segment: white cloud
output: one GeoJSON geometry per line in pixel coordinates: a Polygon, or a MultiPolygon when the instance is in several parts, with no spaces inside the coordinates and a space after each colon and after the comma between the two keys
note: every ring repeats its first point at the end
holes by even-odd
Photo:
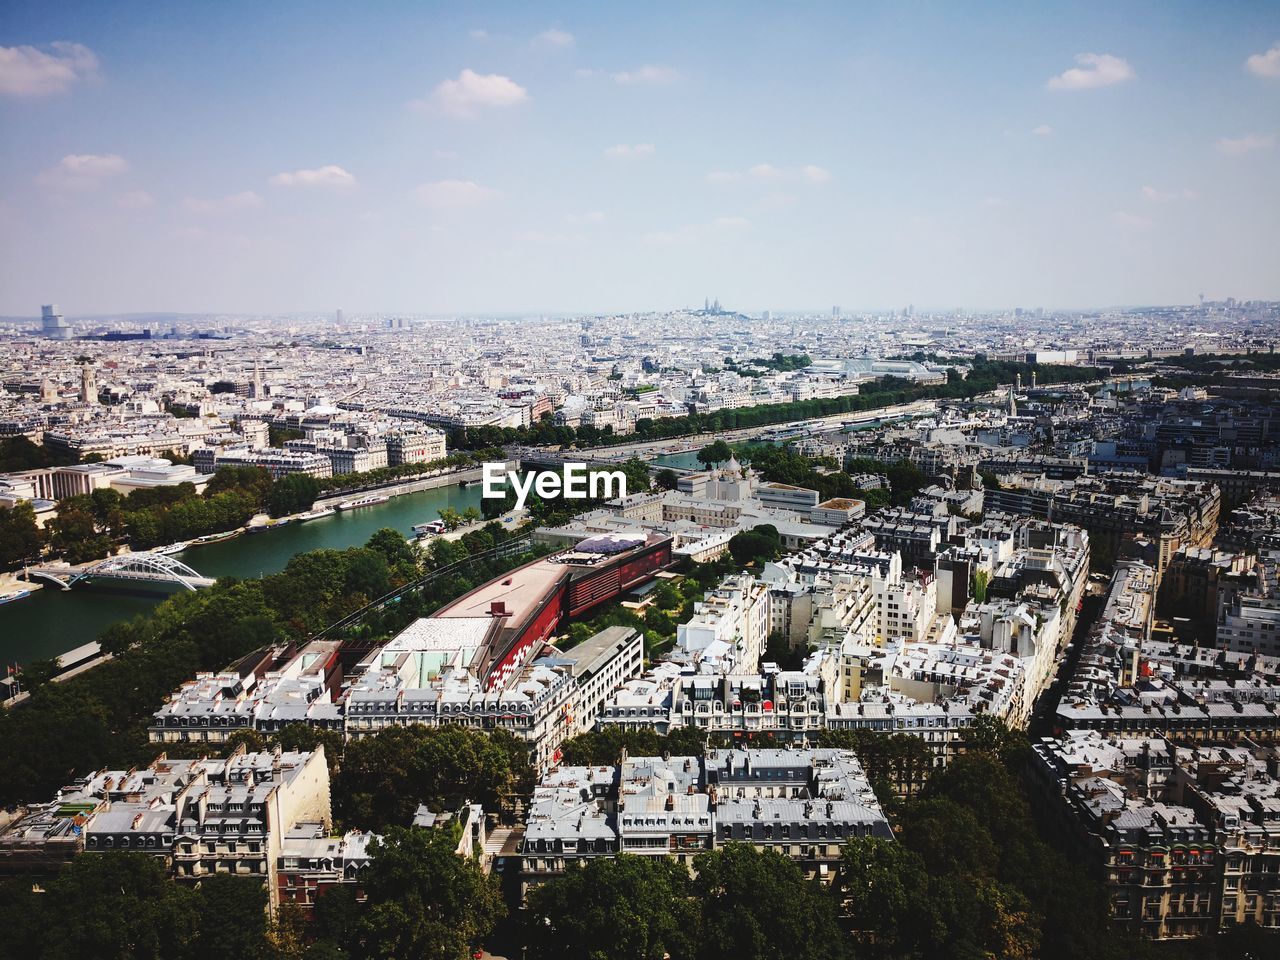
{"type": "Polygon", "coordinates": [[[471,29],[468,34],[471,39],[483,41],[489,39],[489,34],[486,30],[477,28],[475,29],[471,29]]]}
{"type": "Polygon", "coordinates": [[[573,46],[576,38],[570,33],[556,28],[550,28],[538,34],[533,41],[535,45],[547,47],[566,48],[573,46]]]}
{"type": "Polygon", "coordinates": [[[671,66],[649,64],[642,66],[634,70],[616,72],[611,76],[615,82],[624,85],[664,85],[673,83],[680,79],[680,72],[671,66]]]}
{"type": "Polygon", "coordinates": [[[55,190],[76,190],[97,188],[105,179],[122,174],[128,170],[128,162],[117,154],[100,155],[80,154],[64,156],[56,166],[41,172],[36,179],[40,185],[55,190]]]}
{"type": "Polygon", "coordinates": [[[488,107],[496,108],[513,106],[529,100],[527,90],[507,76],[496,74],[479,74],[469,68],[462,70],[457,79],[445,79],[434,89],[431,99],[415,101],[410,105],[419,108],[434,108],[451,115],[462,117],[474,116],[478,110],[488,107]]]}
{"type": "Polygon", "coordinates": [[[751,221],[742,216],[720,216],[707,223],[687,224],[672,230],[655,231],[644,234],[641,239],[646,243],[657,246],[671,246],[740,233],[751,228],[751,221]]]}
{"type": "Polygon", "coordinates": [[[1144,199],[1153,203],[1167,203],[1179,200],[1192,200],[1197,198],[1196,193],[1188,188],[1175,191],[1162,191],[1151,186],[1143,186],[1140,193],[1144,199]]]}
{"type": "Polygon", "coordinates": [[[413,191],[414,197],[425,205],[441,209],[453,209],[472,206],[498,196],[498,191],[480,185],[472,181],[449,179],[422,184],[413,191]]]}
{"type": "Polygon", "coordinates": [[[145,190],[134,190],[121,195],[116,201],[117,205],[126,209],[142,209],[149,208],[155,205],[155,198],[145,190]]]}
{"type": "Polygon", "coordinates": [[[645,142],[633,144],[617,144],[602,151],[606,157],[628,159],[651,156],[656,152],[653,144],[645,142]]]}
{"type": "Polygon", "coordinates": [[[1263,53],[1254,54],[1248,57],[1245,63],[1245,69],[1258,77],[1280,77],[1280,43],[1277,43],[1263,53]]]}
{"type": "Polygon", "coordinates": [[[1145,218],[1126,211],[1115,211],[1111,216],[1111,222],[1117,228],[1130,230],[1143,229],[1150,226],[1150,221],[1145,218]]]}
{"type": "Polygon", "coordinates": [[[329,186],[340,187],[351,186],[356,182],[354,176],[338,165],[327,165],[317,168],[278,173],[271,178],[271,183],[278,186],[290,187],[329,186]]]}
{"type": "Polygon", "coordinates": [[[1040,124],[1032,129],[1031,132],[1034,135],[1043,137],[1052,135],[1054,131],[1050,125],[1046,124],[1040,124]]]}
{"type": "Polygon", "coordinates": [[[263,203],[262,199],[255,191],[244,191],[219,198],[186,198],[183,205],[189,212],[205,215],[220,215],[260,207],[263,203]]]}
{"type": "Polygon", "coordinates": [[[581,214],[566,214],[565,221],[572,225],[594,225],[602,223],[606,221],[606,214],[602,211],[597,210],[588,212],[581,214]]]}
{"type": "Polygon", "coordinates": [[[809,164],[796,168],[783,168],[767,163],[761,163],[748,168],[745,172],[722,170],[712,171],[706,178],[709,183],[719,186],[733,185],[751,182],[759,184],[803,181],[817,185],[828,183],[833,178],[829,171],[817,165],[809,164]]]}
{"type": "Polygon", "coordinates": [[[1056,90],[1072,90],[1100,88],[1116,84],[1131,79],[1136,73],[1125,59],[1108,54],[1081,53],[1074,58],[1080,66],[1066,70],[1048,81],[1048,88],[1056,90]]]}
{"type": "Polygon", "coordinates": [[[1223,138],[1216,141],[1215,147],[1220,154],[1233,157],[1241,156],[1254,151],[1270,148],[1275,142],[1275,136],[1271,134],[1258,134],[1250,133],[1238,138],[1223,138]]]}
{"type": "Polygon", "coordinates": [[[58,41],[48,45],[53,52],[46,52],[32,46],[0,47],[0,95],[19,97],[40,97],[64,92],[79,81],[96,76],[99,63],[97,56],[89,48],[77,43],[58,41]]]}

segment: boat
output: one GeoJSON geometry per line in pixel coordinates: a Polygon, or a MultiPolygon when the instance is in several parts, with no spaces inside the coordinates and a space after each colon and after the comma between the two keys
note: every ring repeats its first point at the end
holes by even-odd
{"type": "Polygon", "coordinates": [[[324,507],[310,510],[299,515],[294,519],[298,522],[305,522],[333,515],[336,511],[333,507],[324,507]]]}
{"type": "Polygon", "coordinates": [[[231,539],[238,536],[243,532],[242,528],[238,528],[228,531],[211,534],[196,538],[190,542],[190,546],[197,546],[209,544],[231,539]]]}
{"type": "Polygon", "coordinates": [[[345,501],[338,504],[336,508],[339,511],[351,510],[383,503],[389,501],[390,497],[387,495],[373,495],[345,501]]]}
{"type": "Polygon", "coordinates": [[[16,592],[0,595],[0,605],[16,601],[31,595],[32,591],[28,589],[23,589],[16,592]]]}
{"type": "Polygon", "coordinates": [[[186,550],[192,544],[188,541],[182,541],[155,549],[151,552],[158,555],[171,556],[186,550]]]}

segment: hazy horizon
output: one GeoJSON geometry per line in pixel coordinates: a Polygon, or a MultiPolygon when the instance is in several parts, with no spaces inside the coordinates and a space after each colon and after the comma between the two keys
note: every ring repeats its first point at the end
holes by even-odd
{"type": "Polygon", "coordinates": [[[1087,4],[1053,10],[1008,3],[966,11],[941,4],[655,4],[629,11],[584,4],[391,4],[363,9],[335,3],[175,5],[9,3],[0,32],[0,313],[28,318],[53,301],[70,317],[150,313],[265,315],[324,313],[506,316],[675,310],[717,295],[728,310],[804,312],[781,304],[802,299],[858,312],[1033,309],[1064,311],[1189,304],[1206,299],[1279,300],[1280,5],[1183,3],[1087,4]]]}

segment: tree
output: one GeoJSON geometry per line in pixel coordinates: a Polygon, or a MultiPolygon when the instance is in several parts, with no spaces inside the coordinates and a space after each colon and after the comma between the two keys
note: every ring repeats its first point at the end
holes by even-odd
{"type": "Polygon", "coordinates": [[[699,957],[729,960],[748,957],[766,960],[801,960],[848,956],[847,941],[839,926],[834,896],[817,881],[807,881],[796,864],[774,850],[760,850],[744,844],[730,843],[714,851],[695,856],[692,889],[701,911],[699,957]]]}
{"type": "Polygon", "coordinates": [[[928,876],[918,855],[900,842],[879,837],[866,837],[848,841],[843,852],[838,888],[855,932],[877,955],[889,957],[913,952],[930,939],[932,920],[928,915],[928,876]]]}
{"type": "Polygon", "coordinates": [[[367,549],[380,553],[392,571],[395,578],[402,583],[416,578],[419,573],[419,552],[408,544],[403,534],[392,528],[382,528],[372,534],[366,544],[367,549]]]}
{"type": "Polygon", "coordinates": [[[678,476],[671,468],[663,468],[655,475],[653,483],[658,490],[669,491],[677,489],[678,483],[678,476]]]}
{"type": "Polygon", "coordinates": [[[41,957],[56,960],[77,960],[90,957],[100,960],[161,960],[184,955],[195,934],[197,915],[197,893],[168,879],[162,859],[147,854],[115,852],[77,856],[49,885],[39,905],[41,917],[41,957]]]}
{"type": "Polygon", "coordinates": [[[596,960],[606,948],[608,957],[618,960],[677,960],[698,955],[697,916],[695,903],[689,898],[690,877],[687,868],[672,858],[626,855],[593,859],[530,891],[524,929],[529,956],[538,960],[596,960]]]}
{"type": "Polygon", "coordinates": [[[704,467],[709,468],[714,464],[726,462],[734,457],[732,449],[724,440],[717,440],[698,451],[697,459],[704,467]]]}
{"type": "Polygon", "coordinates": [[[270,513],[274,517],[286,516],[307,511],[311,508],[319,492],[318,480],[307,474],[296,473],[286,475],[275,482],[271,489],[268,500],[270,513]]]}
{"type": "Polygon", "coordinates": [[[260,878],[235,876],[231,874],[215,874],[201,880],[199,887],[198,925],[189,955],[194,960],[217,960],[224,957],[254,958],[261,955],[266,944],[267,920],[266,914],[267,894],[260,878]]]}
{"type": "Polygon", "coordinates": [[[633,456],[621,464],[620,468],[626,478],[626,488],[628,495],[646,492],[651,488],[651,481],[649,465],[637,457],[633,456]]]}
{"type": "Polygon", "coordinates": [[[781,554],[782,548],[781,539],[776,527],[770,524],[764,524],[736,534],[730,539],[728,549],[735,561],[744,566],[775,560],[781,554]]]}
{"type": "Polygon", "coordinates": [[[454,851],[456,840],[448,831],[392,827],[370,843],[371,862],[361,875],[361,884],[368,896],[368,905],[358,924],[357,935],[362,955],[397,960],[417,960],[422,957],[466,959],[506,913],[496,878],[485,875],[475,861],[461,858],[454,851]]]}
{"type": "Polygon", "coordinates": [[[973,600],[977,603],[981,604],[986,601],[987,593],[987,589],[990,577],[988,572],[984,570],[979,569],[974,571],[972,588],[973,600]]]}
{"type": "Polygon", "coordinates": [[[417,725],[391,728],[347,744],[341,770],[333,787],[334,803],[338,817],[345,825],[371,831],[409,822],[418,805],[425,802],[436,809],[454,809],[466,800],[479,801],[489,810],[500,807],[517,782],[525,778],[527,761],[521,765],[501,739],[456,725],[433,727],[417,725]]]}
{"type": "Polygon", "coordinates": [[[43,544],[43,537],[37,523],[34,509],[29,501],[21,501],[10,507],[0,507],[0,569],[13,569],[27,562],[38,560],[43,544]]]}

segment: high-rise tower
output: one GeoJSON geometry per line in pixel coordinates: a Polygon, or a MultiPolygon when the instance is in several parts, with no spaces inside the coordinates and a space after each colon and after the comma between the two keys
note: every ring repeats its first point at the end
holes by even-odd
{"type": "Polygon", "coordinates": [[[71,335],[70,327],[60,312],[57,304],[42,305],[42,331],[44,336],[55,339],[69,339],[71,335]]]}

